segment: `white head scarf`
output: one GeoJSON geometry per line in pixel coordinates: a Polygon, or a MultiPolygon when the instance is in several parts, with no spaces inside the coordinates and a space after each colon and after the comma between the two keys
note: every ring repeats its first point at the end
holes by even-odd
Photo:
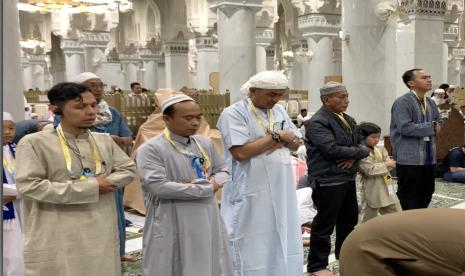
{"type": "Polygon", "coordinates": [[[3,121],[14,121],[13,117],[12,117],[11,113],[7,112],[3,112],[3,121]]]}
{"type": "Polygon", "coordinates": [[[244,95],[248,95],[250,88],[273,89],[279,90],[283,90],[288,88],[288,82],[289,82],[287,78],[282,71],[263,71],[258,73],[250,78],[247,82],[243,84],[240,90],[244,95]]]}

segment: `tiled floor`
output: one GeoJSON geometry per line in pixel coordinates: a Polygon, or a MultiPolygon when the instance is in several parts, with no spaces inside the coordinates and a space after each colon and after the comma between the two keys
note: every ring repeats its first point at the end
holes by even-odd
{"type": "MultiPolygon", "coordinates": [[[[453,183],[447,183],[437,178],[436,185],[436,190],[429,208],[456,208],[465,209],[465,184],[453,183]]],[[[126,243],[126,250],[128,253],[139,257],[138,262],[127,263],[123,263],[123,276],[136,276],[141,275],[141,259],[140,261],[141,253],[140,253],[142,246],[142,237],[136,232],[144,225],[145,218],[141,216],[126,212],[126,218],[132,221],[135,227],[127,228],[128,235],[129,237],[126,243]]],[[[334,254],[330,254],[330,267],[335,273],[335,275],[339,275],[338,263],[335,259],[334,254]]],[[[308,248],[304,248],[305,256],[304,262],[306,263],[306,257],[308,253],[308,248]]],[[[303,270],[305,273],[306,267],[304,264],[303,270]]]]}

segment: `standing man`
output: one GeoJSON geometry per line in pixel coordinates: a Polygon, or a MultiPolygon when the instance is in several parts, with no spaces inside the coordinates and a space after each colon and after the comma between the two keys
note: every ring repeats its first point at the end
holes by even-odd
{"type": "Polygon", "coordinates": [[[3,220],[2,225],[3,245],[2,264],[3,276],[23,276],[25,275],[22,245],[22,231],[20,221],[20,200],[18,197],[16,186],[15,161],[16,145],[12,140],[15,135],[15,123],[11,114],[7,112],[3,112],[3,130],[2,134],[3,154],[3,169],[2,173],[3,183],[2,193],[3,197],[3,220]]]}
{"type": "Polygon", "coordinates": [[[23,197],[23,238],[26,275],[43,276],[58,275],[62,276],[95,275],[121,275],[121,265],[120,261],[114,190],[130,183],[134,178],[135,164],[107,135],[93,134],[89,131],[96,117],[97,101],[87,87],[74,83],[60,83],[51,88],[47,94],[51,104],[56,106],[55,113],[61,115],[61,122],[57,127],[25,136],[19,143],[16,154],[17,187],[18,191],[23,197]]]}
{"type": "Polygon", "coordinates": [[[368,156],[370,150],[365,146],[360,146],[361,140],[357,132],[355,119],[344,113],[349,105],[348,92],[343,84],[335,82],[328,82],[320,91],[321,98],[323,105],[310,120],[306,129],[306,140],[308,173],[310,178],[314,180],[315,188],[313,192],[313,198],[317,213],[313,221],[310,242],[310,251],[308,257],[308,271],[314,275],[323,276],[334,275],[327,268],[329,255],[331,248],[330,237],[336,226],[336,235],[335,254],[337,260],[342,245],[345,239],[354,228],[358,220],[358,210],[355,180],[359,160],[368,156]]]}
{"type": "Polygon", "coordinates": [[[163,133],[147,141],[138,149],[136,158],[145,199],[147,213],[144,228],[143,275],[148,276],[164,275],[181,276],[233,276],[226,230],[221,219],[215,193],[230,176],[223,160],[216,152],[213,142],[209,139],[195,134],[200,126],[202,115],[200,107],[193,99],[179,92],[167,98],[161,103],[163,116],[166,126],[163,133]]]}
{"type": "Polygon", "coordinates": [[[434,137],[440,132],[443,122],[439,114],[438,109],[433,100],[424,95],[432,88],[431,76],[422,69],[412,69],[405,72],[402,77],[403,81],[410,90],[410,91],[395,100],[392,107],[391,112],[390,137],[393,150],[392,155],[397,164],[396,170],[398,179],[398,188],[397,195],[403,210],[422,208],[427,208],[431,200],[435,187],[436,142],[434,137]]]}
{"type": "Polygon", "coordinates": [[[141,83],[136,82],[134,82],[130,84],[130,86],[131,90],[134,95],[140,95],[142,92],[142,88],[140,84],[141,83]]]}
{"type": "MultiPolygon", "coordinates": [[[[97,116],[92,128],[90,130],[93,132],[105,133],[110,135],[116,143],[118,145],[127,152],[129,152],[127,149],[131,147],[133,142],[132,137],[132,133],[116,108],[109,106],[107,102],[103,98],[103,83],[98,76],[90,72],[84,72],[75,78],[74,82],[86,85],[94,96],[97,102],[97,116]]],[[[125,250],[126,235],[123,196],[123,189],[114,190],[116,202],[118,218],[118,224],[120,244],[120,253],[122,261],[135,261],[133,257],[126,255],[125,250]]]]}
{"type": "Polygon", "coordinates": [[[219,119],[217,126],[221,133],[227,162],[232,172],[232,181],[226,183],[223,190],[221,211],[229,235],[233,258],[234,270],[237,276],[291,276],[302,275],[303,253],[296,195],[296,188],[290,158],[290,150],[296,150],[301,143],[300,133],[282,106],[276,104],[288,88],[288,80],[282,72],[274,71],[264,71],[254,76],[242,86],[241,90],[249,95],[245,100],[237,102],[224,110],[219,119]]]}

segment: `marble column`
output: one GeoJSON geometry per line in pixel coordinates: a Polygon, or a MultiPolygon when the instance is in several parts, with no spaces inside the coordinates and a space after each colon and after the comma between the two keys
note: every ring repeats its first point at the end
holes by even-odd
{"type": "Polygon", "coordinates": [[[197,58],[197,64],[196,73],[197,75],[196,80],[197,80],[195,88],[199,89],[203,89],[207,90],[210,89],[210,74],[219,71],[219,63],[218,50],[214,43],[213,37],[201,36],[196,38],[197,58]]]}
{"type": "Polygon", "coordinates": [[[73,39],[61,39],[61,48],[63,51],[65,59],[65,66],[66,70],[65,71],[66,81],[72,81],[76,76],[85,71],[85,63],[84,50],[78,41],[73,39]]]}
{"type": "Polygon", "coordinates": [[[121,88],[126,91],[130,91],[130,83],[139,81],[138,76],[137,77],[139,61],[140,63],[139,57],[137,54],[129,55],[120,54],[119,58],[122,65],[123,71],[124,84],[121,88]]]}
{"type": "Polygon", "coordinates": [[[224,91],[229,90],[231,94],[231,104],[243,98],[240,91],[241,85],[247,81],[250,77],[256,73],[256,55],[255,32],[255,14],[262,6],[262,0],[251,0],[247,1],[237,0],[209,0],[210,6],[217,14],[218,18],[217,27],[218,25],[219,57],[219,69],[220,91],[224,91]]]}
{"type": "Polygon", "coordinates": [[[275,50],[273,46],[271,44],[266,50],[266,70],[274,70],[275,64],[275,50]]]}
{"type": "Polygon", "coordinates": [[[99,68],[106,60],[105,52],[109,43],[110,37],[110,32],[91,32],[81,31],[80,34],[79,41],[81,46],[84,50],[85,62],[85,71],[92,72],[98,72],[99,68]]]}
{"type": "Polygon", "coordinates": [[[161,58],[157,64],[157,72],[158,88],[164,88],[168,87],[166,84],[166,69],[165,62],[164,58],[161,58]]]}
{"type": "Polygon", "coordinates": [[[143,63],[143,68],[142,68],[144,75],[142,86],[150,90],[155,90],[159,88],[158,75],[158,62],[160,58],[160,53],[154,53],[149,49],[145,48],[139,50],[139,54],[141,59],[143,63]]]}
{"type": "Polygon", "coordinates": [[[447,83],[459,86],[462,86],[461,80],[461,76],[463,72],[462,67],[463,62],[465,58],[465,48],[460,47],[460,48],[456,47],[458,48],[449,48],[450,52],[451,59],[448,63],[448,76],[447,83]]]}
{"type": "Polygon", "coordinates": [[[274,38],[274,30],[271,29],[257,28],[256,33],[256,71],[257,73],[263,71],[268,70],[267,50],[270,46],[274,38]]]}
{"type": "MultiPolygon", "coordinates": [[[[349,94],[350,105],[347,112],[359,122],[364,121],[370,121],[380,125],[383,134],[389,134],[390,109],[395,98],[396,80],[402,78],[395,70],[396,52],[396,38],[395,27],[385,23],[375,15],[375,6],[384,0],[344,0],[342,4],[342,29],[341,33],[342,43],[342,70],[343,82],[346,86],[349,94]]],[[[403,45],[398,44],[401,48],[403,45]]]]}
{"type": "Polygon", "coordinates": [[[188,42],[168,42],[163,45],[165,57],[165,65],[166,83],[166,87],[178,90],[184,86],[189,86],[188,61],[188,42]]]}
{"type": "Polygon", "coordinates": [[[407,89],[400,78],[403,72],[409,69],[416,68],[422,68],[431,74],[433,85],[438,85],[447,81],[443,72],[443,54],[444,50],[443,46],[444,38],[444,17],[446,10],[446,1],[434,1],[435,5],[430,7],[429,1],[416,1],[410,5],[408,0],[402,0],[401,3],[406,6],[406,11],[411,22],[398,24],[396,37],[397,45],[396,51],[397,63],[397,71],[398,77],[396,80],[396,90],[397,96],[404,94],[407,89]],[[435,6],[437,2],[440,6],[435,6]]]}
{"type": "Polygon", "coordinates": [[[10,112],[17,121],[25,119],[24,104],[23,85],[21,65],[21,56],[19,40],[20,37],[19,18],[17,6],[18,0],[9,0],[7,1],[3,1],[3,5],[0,5],[0,8],[2,12],[3,25],[2,40],[2,59],[5,66],[3,72],[3,84],[2,82],[3,100],[2,105],[4,111],[10,112]]]}
{"type": "Polygon", "coordinates": [[[25,91],[31,88],[33,88],[32,81],[32,66],[27,58],[23,57],[22,61],[23,77],[23,90],[25,90],[25,91]]]}
{"type": "Polygon", "coordinates": [[[340,29],[340,24],[341,16],[337,14],[308,14],[298,18],[298,26],[303,36],[307,40],[309,61],[307,66],[308,75],[304,75],[303,80],[303,88],[308,90],[309,96],[309,110],[313,112],[317,111],[321,106],[319,90],[324,84],[325,77],[327,76],[340,74],[340,69],[338,70],[338,64],[334,63],[334,41],[340,29]]]}
{"type": "Polygon", "coordinates": [[[38,88],[43,91],[48,89],[51,87],[47,87],[47,68],[46,55],[30,55],[29,57],[29,61],[31,65],[31,71],[32,83],[31,84],[33,88],[38,88]]]}

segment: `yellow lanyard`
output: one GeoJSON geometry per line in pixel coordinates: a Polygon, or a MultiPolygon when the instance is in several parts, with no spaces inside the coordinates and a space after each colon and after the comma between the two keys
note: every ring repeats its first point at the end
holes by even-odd
{"type": "Polygon", "coordinates": [[[247,102],[250,107],[252,112],[255,116],[256,120],[259,125],[265,132],[265,134],[268,133],[268,129],[269,130],[273,131],[273,117],[271,109],[268,109],[267,112],[269,127],[270,128],[266,128],[264,123],[260,116],[258,115],[257,111],[250,98],[249,99],[248,97],[247,102]]]}
{"type": "MultiPolygon", "coordinates": [[[[202,165],[204,174],[205,176],[207,171],[210,166],[211,166],[211,162],[208,156],[205,151],[201,146],[196,140],[192,138],[192,139],[195,143],[201,155],[204,160],[204,162],[202,165]]],[[[171,137],[171,135],[168,129],[166,127],[163,132],[164,132],[165,137],[176,150],[181,153],[190,157],[194,157],[196,155],[191,152],[188,152],[187,150],[179,148],[174,142],[171,137]]]]}
{"type": "Polygon", "coordinates": [[[15,168],[14,170],[15,163],[15,159],[13,158],[11,162],[7,162],[5,158],[3,158],[3,167],[7,170],[10,175],[14,177],[15,175],[15,168]]]}
{"type": "Polygon", "coordinates": [[[412,91],[418,100],[420,104],[420,107],[424,117],[425,117],[425,120],[427,120],[426,115],[427,107],[426,96],[423,97],[423,103],[422,101],[416,93],[416,92],[412,90],[412,91]]]}
{"type": "Polygon", "coordinates": [[[349,123],[348,122],[344,117],[342,113],[338,114],[339,113],[335,113],[344,124],[352,133],[352,129],[349,123]]]}
{"type": "MultiPolygon", "coordinates": [[[[67,168],[70,173],[72,173],[72,169],[71,167],[72,161],[71,156],[64,133],[60,124],[56,129],[57,130],[59,139],[61,146],[65,159],[67,168]]],[[[100,174],[102,170],[102,162],[101,162],[96,143],[92,138],[91,141],[93,147],[93,151],[92,151],[95,162],[96,171],[95,174],[96,175],[100,174]]],[[[83,175],[81,175],[79,180],[83,180],[87,179],[87,177],[83,175]]],[[[90,132],[89,135],[91,135],[90,132]]]]}
{"type": "MultiPolygon", "coordinates": [[[[384,162],[383,154],[382,153],[380,149],[375,146],[374,145],[373,149],[376,160],[376,162],[384,162]]],[[[391,178],[389,174],[389,173],[383,175],[384,184],[387,185],[389,184],[389,179],[391,178]]]]}

